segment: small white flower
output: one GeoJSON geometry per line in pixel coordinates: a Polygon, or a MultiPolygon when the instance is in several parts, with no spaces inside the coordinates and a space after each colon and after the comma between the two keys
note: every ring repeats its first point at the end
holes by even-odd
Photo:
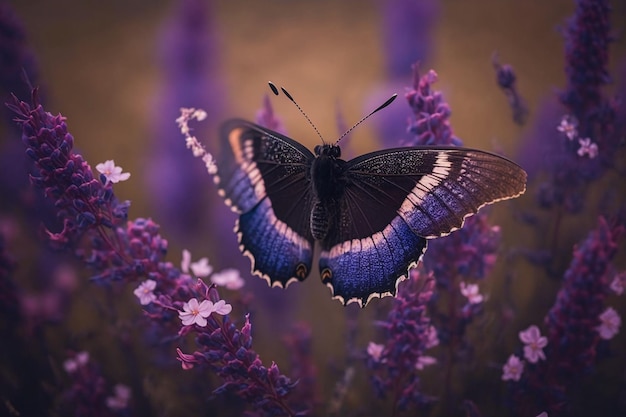
{"type": "Polygon", "coordinates": [[[545,412],[542,412],[538,415],[535,417],[548,417],[548,413],[544,411],[545,412]]]}
{"type": "Polygon", "coordinates": [[[106,182],[116,183],[127,180],[131,174],[122,172],[122,168],[115,165],[114,160],[108,160],[103,163],[96,164],[97,171],[104,175],[108,181],[106,182]]]}
{"type": "Polygon", "coordinates": [[[588,155],[590,159],[597,157],[598,153],[598,148],[597,144],[591,142],[592,139],[586,138],[584,139],[579,139],[580,147],[577,152],[579,156],[583,157],[584,155],[588,155]]]}
{"type": "Polygon", "coordinates": [[[375,343],[370,341],[367,348],[367,352],[374,361],[375,362],[379,362],[383,363],[385,362],[384,358],[381,362],[381,357],[384,350],[384,345],[375,343]]]}
{"type": "Polygon", "coordinates": [[[191,129],[188,124],[190,120],[197,119],[195,120],[202,121],[207,117],[207,113],[203,109],[187,108],[180,108],[181,115],[176,120],[176,122],[179,127],[181,132],[185,137],[186,147],[192,150],[194,157],[201,157],[210,175],[217,173],[217,168],[213,156],[209,153],[205,149],[195,136],[191,135],[191,129]]]}
{"type": "Polygon", "coordinates": [[[608,307],[604,312],[600,314],[599,319],[601,324],[595,328],[599,333],[601,338],[607,340],[611,339],[619,332],[619,328],[621,324],[621,318],[617,312],[611,307],[608,307]]]}
{"type": "Polygon", "coordinates": [[[511,355],[508,359],[507,363],[503,367],[503,374],[501,378],[505,381],[510,380],[519,381],[523,372],[524,363],[515,355],[511,355]]]}
{"type": "Polygon", "coordinates": [[[525,344],[524,349],[524,357],[531,363],[535,363],[540,360],[545,360],[546,358],[543,349],[548,343],[547,337],[541,336],[539,328],[535,325],[532,325],[524,331],[519,332],[519,339],[525,344]]]}
{"type": "Polygon", "coordinates": [[[478,304],[482,302],[484,298],[482,294],[480,294],[478,284],[467,284],[461,280],[460,285],[460,290],[463,296],[465,296],[470,304],[478,304]]]}
{"type": "Polygon", "coordinates": [[[141,305],[147,305],[151,303],[156,300],[156,296],[153,292],[156,287],[156,281],[149,279],[140,284],[134,291],[134,295],[139,299],[141,305]]]}
{"type": "Polygon", "coordinates": [[[224,287],[230,290],[237,290],[243,287],[244,281],[240,274],[239,270],[235,269],[226,269],[212,275],[210,279],[215,285],[224,287]]]}

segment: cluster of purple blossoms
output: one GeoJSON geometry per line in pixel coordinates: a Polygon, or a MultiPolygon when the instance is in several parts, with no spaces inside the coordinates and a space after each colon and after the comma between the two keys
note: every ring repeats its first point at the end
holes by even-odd
{"type": "MultiPolygon", "coordinates": [[[[295,384],[280,372],[276,363],[266,368],[251,347],[251,325],[247,316],[241,331],[227,317],[233,308],[220,299],[214,286],[208,287],[201,281],[194,281],[188,272],[209,275],[211,270],[207,260],[191,263],[189,254],[183,264],[183,272],[164,260],[168,242],[159,235],[159,225],[148,219],[141,219],[125,222],[128,203],[119,204],[113,194],[112,183],[129,178],[111,160],[99,165],[100,180],[94,179],[89,165],[73,149],[73,139],[62,116],[52,116],[38,103],[35,91],[33,107],[16,99],[11,107],[18,115],[18,121],[23,129],[23,140],[27,147],[27,153],[34,161],[38,171],[31,179],[34,185],[45,190],[46,195],[54,201],[65,226],[61,233],[48,232],[54,242],[65,248],[74,250],[95,273],[93,279],[106,283],[114,281],[129,283],[143,280],[135,292],[147,316],[162,327],[163,331],[175,332],[177,338],[194,332],[200,349],[190,356],[179,351],[179,359],[187,369],[196,361],[204,363],[224,380],[224,384],[215,390],[216,394],[226,391],[232,391],[252,404],[259,415],[299,415],[287,404],[287,396],[293,391],[295,384]],[[89,246],[80,247],[84,236],[90,237],[89,246]],[[182,321],[182,328],[173,321],[176,313],[182,321]],[[216,315],[225,315],[222,319],[217,320],[216,315]]],[[[227,272],[215,279],[232,287],[237,285],[238,274],[227,272]]],[[[70,395],[79,410],[81,394],[70,395]]],[[[104,398],[103,390],[93,389],[93,395],[104,398]]],[[[111,404],[119,404],[124,396],[123,391],[111,404]]]]}
{"type": "Polygon", "coordinates": [[[252,326],[247,315],[243,326],[240,330],[230,320],[228,315],[233,308],[223,300],[219,300],[219,294],[214,286],[208,287],[200,279],[195,286],[194,297],[182,304],[166,296],[159,297],[155,304],[161,307],[177,311],[182,322],[183,326],[178,334],[194,333],[198,349],[190,355],[177,348],[179,361],[184,369],[190,369],[196,366],[206,366],[222,378],[224,383],[214,391],[215,395],[230,391],[253,405],[257,416],[294,416],[303,415],[307,410],[293,411],[288,398],[290,393],[295,389],[296,383],[280,373],[278,366],[274,362],[268,367],[263,365],[258,354],[252,348],[252,326]],[[203,299],[199,304],[198,298],[203,299]],[[178,310],[182,307],[183,311],[178,310]]]}
{"type": "Polygon", "coordinates": [[[8,106],[17,114],[16,121],[21,125],[23,133],[22,139],[26,147],[26,154],[34,161],[37,172],[31,176],[31,182],[35,187],[43,189],[46,196],[54,202],[58,218],[63,222],[63,230],[58,233],[47,231],[50,240],[60,247],[71,247],[88,231],[96,229],[103,239],[109,239],[106,229],[112,229],[126,221],[129,202],[119,203],[113,193],[112,184],[103,173],[99,179],[95,179],[89,165],[80,155],[73,152],[74,139],[68,131],[64,116],[53,116],[44,110],[38,99],[37,90],[33,90],[32,106],[14,97],[14,103],[8,106]]]}
{"type": "Polygon", "coordinates": [[[621,320],[617,312],[606,304],[611,285],[609,278],[612,260],[616,253],[624,231],[622,226],[610,225],[601,217],[597,227],[574,251],[572,262],[565,274],[562,287],[557,295],[555,303],[545,318],[546,336],[541,336],[536,325],[520,333],[520,340],[525,343],[524,354],[528,366],[517,356],[512,355],[503,369],[503,380],[515,381],[510,391],[516,404],[529,412],[543,409],[556,414],[566,412],[567,403],[566,396],[568,389],[576,386],[581,377],[590,373],[597,361],[599,343],[610,339],[618,332],[621,320]]]}
{"type": "Polygon", "coordinates": [[[64,369],[71,379],[71,387],[65,392],[64,403],[64,412],[76,416],[88,416],[103,417],[129,415],[132,394],[129,386],[118,384],[111,388],[107,387],[107,382],[99,367],[90,357],[88,352],[82,351],[71,355],[63,364],[64,369]]]}
{"type": "Polygon", "coordinates": [[[393,414],[415,407],[424,407],[429,405],[435,400],[421,391],[419,372],[427,366],[436,363],[436,358],[424,354],[427,350],[438,345],[437,331],[432,325],[427,313],[428,304],[433,294],[434,284],[433,277],[422,275],[416,267],[410,271],[410,277],[399,285],[397,296],[386,320],[378,323],[385,331],[386,342],[382,344],[370,342],[367,349],[366,363],[372,374],[372,381],[377,395],[381,398],[391,397],[393,401],[393,414]]]}
{"type": "Polygon", "coordinates": [[[407,145],[415,146],[424,145],[436,145],[443,146],[447,145],[462,146],[462,141],[454,135],[450,126],[449,119],[451,115],[451,111],[441,92],[432,90],[432,84],[437,81],[437,75],[434,70],[429,70],[425,75],[420,76],[418,63],[413,66],[413,89],[409,90],[405,96],[414,114],[414,119],[409,125],[408,130],[414,137],[407,145]]]}
{"type": "Polygon", "coordinates": [[[610,82],[608,67],[609,46],[613,39],[610,24],[610,15],[611,9],[608,0],[577,0],[575,13],[564,30],[566,42],[565,51],[567,86],[559,97],[561,103],[565,108],[560,117],[560,122],[553,122],[560,135],[555,136],[551,130],[551,141],[555,143],[548,148],[550,159],[545,161],[545,169],[551,172],[551,178],[540,187],[538,197],[541,206],[545,208],[561,207],[568,213],[577,213],[583,211],[586,191],[590,182],[597,179],[615,166],[616,155],[623,137],[623,127],[618,124],[619,100],[607,97],[601,89],[610,82]],[[555,141],[555,137],[562,140],[555,141]]]}

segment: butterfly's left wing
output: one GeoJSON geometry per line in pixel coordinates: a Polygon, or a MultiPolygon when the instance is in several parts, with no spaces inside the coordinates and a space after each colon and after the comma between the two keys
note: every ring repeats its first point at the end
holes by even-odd
{"type": "Polygon", "coordinates": [[[252,272],[267,280],[270,285],[285,287],[292,281],[305,279],[311,269],[313,254],[313,243],[309,223],[312,200],[309,173],[314,155],[301,144],[285,136],[244,120],[235,119],[225,122],[221,129],[221,150],[216,159],[218,170],[215,180],[226,202],[239,216],[235,230],[238,236],[242,252],[251,258],[252,272]]]}
{"type": "Polygon", "coordinates": [[[395,295],[398,283],[406,277],[408,269],[419,261],[426,248],[426,239],[445,235],[461,227],[465,218],[474,213],[483,205],[518,196],[525,191],[526,174],[520,167],[505,158],[486,152],[461,148],[436,148],[423,147],[391,149],[367,154],[349,161],[345,167],[346,188],[341,204],[339,228],[322,242],[320,268],[322,280],[330,287],[334,296],[346,304],[353,301],[364,305],[373,297],[395,295]]]}

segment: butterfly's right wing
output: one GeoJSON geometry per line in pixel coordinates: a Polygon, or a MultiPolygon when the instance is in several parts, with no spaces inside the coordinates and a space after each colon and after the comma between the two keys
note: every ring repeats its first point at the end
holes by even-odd
{"type": "Polygon", "coordinates": [[[500,156],[482,151],[460,148],[446,148],[414,147],[378,151],[353,159],[346,164],[346,185],[342,202],[340,226],[322,242],[320,268],[322,280],[332,289],[334,297],[346,303],[354,301],[364,305],[373,297],[395,295],[398,282],[406,276],[408,268],[417,263],[426,248],[426,239],[445,235],[461,227],[465,218],[474,213],[483,205],[520,195],[525,189],[526,173],[514,163],[500,156]]]}
{"type": "Polygon", "coordinates": [[[224,123],[220,131],[221,149],[216,159],[218,172],[214,179],[225,202],[240,215],[235,228],[238,237],[241,251],[251,259],[253,273],[267,280],[270,285],[284,287],[293,281],[306,279],[311,269],[314,242],[310,230],[310,216],[312,201],[309,173],[313,155],[308,149],[288,137],[243,120],[233,119],[224,123]]]}

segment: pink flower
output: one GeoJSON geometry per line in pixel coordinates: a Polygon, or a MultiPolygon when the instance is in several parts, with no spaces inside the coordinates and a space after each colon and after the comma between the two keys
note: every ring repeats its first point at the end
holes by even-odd
{"type": "Polygon", "coordinates": [[[139,299],[141,305],[147,305],[157,299],[153,291],[156,287],[156,281],[148,279],[140,284],[134,291],[134,295],[139,299]]]}
{"type": "Polygon", "coordinates": [[[178,314],[184,326],[196,324],[204,328],[207,324],[206,318],[210,316],[210,314],[214,312],[220,315],[228,315],[232,310],[232,306],[223,300],[220,300],[215,303],[208,300],[204,300],[199,304],[197,298],[193,298],[183,305],[183,311],[178,314]]]}
{"type": "Polygon", "coordinates": [[[179,312],[179,317],[182,321],[182,324],[186,326],[196,324],[204,328],[207,324],[206,316],[208,318],[213,311],[213,303],[206,299],[199,304],[197,298],[191,298],[188,302],[183,305],[183,312],[179,312]]]}
{"type": "Polygon", "coordinates": [[[76,371],[79,367],[85,365],[89,360],[89,353],[85,351],[77,353],[74,357],[69,359],[64,362],[64,368],[68,373],[72,373],[76,371]]]}
{"type": "Polygon", "coordinates": [[[230,290],[238,290],[244,285],[244,281],[237,269],[226,269],[212,275],[210,279],[212,283],[218,286],[222,286],[230,290]]]}
{"type": "Polygon", "coordinates": [[[563,133],[567,136],[569,140],[573,140],[578,135],[577,128],[578,123],[575,117],[569,115],[565,115],[562,119],[560,125],[556,127],[558,131],[563,133]]]}
{"type": "Polygon", "coordinates": [[[579,139],[579,143],[581,147],[577,150],[578,155],[582,157],[586,154],[588,155],[590,159],[595,158],[598,154],[598,148],[597,144],[591,142],[589,138],[579,139]]]}
{"type": "Polygon", "coordinates": [[[527,329],[519,333],[520,340],[525,344],[524,349],[524,357],[531,363],[536,363],[540,359],[545,360],[546,358],[542,349],[546,346],[548,342],[547,338],[541,335],[539,329],[536,325],[532,325],[527,329]]]}
{"type": "Polygon", "coordinates": [[[465,296],[470,304],[478,304],[482,302],[484,297],[479,292],[479,288],[477,284],[467,284],[461,280],[460,285],[460,290],[463,296],[465,296]]]}
{"type": "Polygon", "coordinates": [[[524,364],[516,355],[511,355],[508,359],[507,363],[503,367],[503,372],[502,379],[503,381],[510,380],[518,381],[521,377],[523,370],[524,364]]]}
{"type": "Polygon", "coordinates": [[[538,415],[535,417],[548,417],[548,413],[544,411],[545,412],[542,412],[538,415]]]}
{"type": "Polygon", "coordinates": [[[425,367],[436,363],[437,359],[431,356],[420,356],[416,364],[416,369],[421,370],[425,368],[425,367]]]}
{"type": "Polygon", "coordinates": [[[106,398],[106,402],[107,406],[112,410],[117,411],[122,410],[128,407],[128,403],[130,399],[131,395],[131,389],[127,386],[123,384],[117,384],[114,388],[114,396],[108,397],[106,398]]]}
{"type": "Polygon", "coordinates": [[[103,163],[96,164],[96,170],[105,176],[108,182],[115,183],[126,180],[130,177],[131,173],[123,173],[122,168],[115,165],[114,160],[108,160],[103,163]]]}
{"type": "Polygon", "coordinates": [[[617,312],[611,307],[608,307],[604,312],[600,314],[599,319],[601,323],[596,329],[599,333],[601,338],[607,340],[611,339],[619,332],[619,328],[621,324],[621,319],[617,312]]]}
{"type": "Polygon", "coordinates": [[[384,345],[375,343],[370,341],[367,348],[367,352],[374,361],[375,362],[379,362],[383,363],[385,362],[384,358],[381,362],[381,357],[384,350],[384,345]]]}
{"type": "Polygon", "coordinates": [[[223,300],[219,300],[214,304],[212,308],[214,312],[220,315],[225,315],[229,314],[232,310],[232,305],[228,304],[223,300]]]}

